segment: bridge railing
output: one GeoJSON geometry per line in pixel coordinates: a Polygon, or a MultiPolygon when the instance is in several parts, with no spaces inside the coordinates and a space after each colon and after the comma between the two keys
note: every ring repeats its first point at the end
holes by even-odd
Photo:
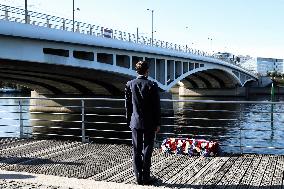
{"type": "MultiPolygon", "coordinates": [[[[161,100],[162,109],[161,126],[160,132],[156,136],[156,141],[158,145],[166,138],[173,137],[202,139],[218,141],[221,147],[224,152],[242,153],[265,153],[284,154],[284,128],[282,127],[284,120],[283,102],[253,101],[221,101],[199,100],[167,100],[161,100]]],[[[131,131],[127,126],[125,120],[124,99],[96,98],[82,98],[78,99],[70,98],[48,98],[0,97],[0,137],[15,137],[24,138],[47,139],[81,140],[83,142],[100,142],[123,143],[131,143],[131,131]]]]}
{"type": "Polygon", "coordinates": [[[182,45],[169,42],[157,39],[153,39],[153,45],[150,37],[139,35],[110,28],[78,21],[79,20],[74,20],[74,26],[73,24],[73,20],[43,13],[36,12],[28,10],[27,18],[25,14],[25,9],[4,5],[0,4],[0,20],[5,20],[14,22],[23,23],[39,26],[68,31],[72,31],[84,34],[98,36],[102,37],[116,39],[136,43],[147,45],[152,45],[156,47],[165,48],[178,51],[197,55],[201,56],[217,58],[207,52],[201,50],[195,49],[190,45],[182,45]]]}

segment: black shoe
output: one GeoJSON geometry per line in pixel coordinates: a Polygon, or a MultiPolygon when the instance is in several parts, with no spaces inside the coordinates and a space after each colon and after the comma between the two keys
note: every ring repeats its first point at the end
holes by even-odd
{"type": "Polygon", "coordinates": [[[157,183],[157,179],[153,177],[151,177],[149,178],[144,180],[143,183],[145,185],[153,185],[156,181],[157,183]]]}
{"type": "Polygon", "coordinates": [[[142,180],[136,180],[135,184],[139,185],[143,185],[144,184],[142,180]]]}
{"type": "Polygon", "coordinates": [[[138,176],[136,179],[136,184],[140,185],[144,185],[143,184],[142,176],[138,176]]]}

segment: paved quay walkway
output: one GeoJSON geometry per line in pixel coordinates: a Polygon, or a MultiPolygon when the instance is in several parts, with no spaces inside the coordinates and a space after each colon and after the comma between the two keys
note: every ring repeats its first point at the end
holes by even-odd
{"type": "Polygon", "coordinates": [[[118,183],[112,182],[98,181],[87,179],[82,179],[63,177],[50,175],[36,174],[24,172],[4,171],[0,169],[0,188],[19,189],[153,189],[158,188],[153,186],[141,186],[133,184],[118,183]]]}
{"type": "Polygon", "coordinates": [[[179,155],[165,155],[157,149],[154,151],[152,161],[152,174],[159,180],[152,186],[138,186],[134,184],[134,178],[132,170],[131,146],[126,145],[104,144],[93,144],[70,141],[40,140],[24,139],[2,139],[0,142],[0,188],[59,188],[57,189],[76,188],[124,188],[122,189],[134,188],[213,188],[283,188],[284,156],[264,155],[231,155],[219,157],[201,158],[203,157],[191,157],[179,155]]]}

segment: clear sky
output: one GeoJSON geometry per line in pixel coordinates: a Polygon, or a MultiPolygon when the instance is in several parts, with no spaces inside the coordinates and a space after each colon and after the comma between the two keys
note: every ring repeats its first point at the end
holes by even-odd
{"type": "MultiPolygon", "coordinates": [[[[75,19],[93,24],[129,32],[136,33],[136,29],[139,28],[139,33],[145,35],[151,36],[151,12],[146,9],[154,10],[154,37],[163,40],[180,44],[189,44],[195,48],[207,51],[221,52],[226,51],[236,54],[276,58],[284,58],[284,0],[75,0],[75,7],[81,10],[75,12],[75,19]]],[[[72,18],[72,0],[28,0],[29,9],[35,11],[39,11],[68,18],[72,18]]],[[[0,3],[20,7],[24,7],[24,0],[0,0],[0,3]]]]}

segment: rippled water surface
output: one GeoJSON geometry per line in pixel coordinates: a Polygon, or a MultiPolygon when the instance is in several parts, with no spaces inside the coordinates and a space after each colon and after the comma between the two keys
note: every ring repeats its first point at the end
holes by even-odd
{"type": "MultiPolygon", "coordinates": [[[[284,120],[284,104],[271,105],[269,104],[247,104],[233,103],[223,104],[217,103],[181,102],[176,104],[176,109],[178,109],[175,114],[179,119],[175,120],[176,127],[172,128],[174,132],[182,134],[186,133],[191,134],[193,138],[202,138],[216,140],[220,141],[220,145],[227,145],[222,147],[222,149],[227,152],[240,152],[242,151],[248,153],[274,153],[283,154],[284,150],[275,148],[284,148],[284,130],[283,126],[284,120]],[[239,145],[246,146],[240,149],[239,145]]],[[[251,101],[270,101],[270,96],[256,96],[247,100],[251,101]]],[[[241,101],[246,99],[238,98],[210,98],[210,100],[241,101]]],[[[283,101],[283,97],[279,96],[276,101],[283,101]]],[[[209,98],[181,98],[184,99],[207,99],[209,98]]]]}
{"type": "MultiPolygon", "coordinates": [[[[284,148],[284,130],[283,126],[284,118],[284,108],[282,104],[272,106],[268,104],[212,103],[188,102],[179,102],[172,104],[167,104],[163,103],[166,108],[174,108],[174,111],[164,111],[162,122],[165,126],[161,128],[161,134],[157,135],[157,140],[162,140],[167,137],[202,138],[209,140],[219,140],[223,151],[238,153],[242,151],[248,153],[265,153],[284,154],[284,150],[275,148],[284,148]],[[258,147],[253,149],[249,146],[258,147]],[[240,148],[239,145],[247,147],[240,148]],[[273,108],[274,113],[270,113],[273,108]],[[269,148],[261,148],[263,147],[271,147],[269,148]]],[[[56,135],[72,135],[81,136],[81,129],[80,114],[71,115],[43,113],[43,114],[29,113],[29,100],[22,100],[23,110],[28,113],[23,114],[24,121],[23,122],[25,126],[37,126],[33,128],[26,127],[24,133],[54,133],[55,135],[47,136],[51,138],[70,139],[71,137],[65,136],[61,137],[56,135]],[[53,120],[52,122],[47,120],[53,120]]],[[[131,137],[129,130],[124,123],[125,122],[123,109],[124,103],[122,102],[115,105],[122,108],[120,110],[100,116],[96,115],[86,115],[85,119],[86,133],[87,136],[94,137],[93,140],[102,142],[101,137],[126,139],[131,137]],[[118,133],[117,130],[129,132],[118,133]],[[109,114],[116,115],[110,117],[109,114]]],[[[19,111],[19,100],[12,99],[0,100],[0,122],[1,128],[0,137],[12,137],[19,136],[19,127],[20,123],[18,111],[19,111]]],[[[204,100],[240,101],[246,99],[240,98],[180,98],[181,99],[204,100]]],[[[247,99],[251,101],[270,101],[270,96],[257,96],[247,99]]],[[[112,139],[114,140],[105,140],[113,143],[128,142],[130,141],[112,139]]],[[[283,101],[284,97],[280,96],[276,101],[283,101]]],[[[71,139],[81,140],[79,136],[71,139]]],[[[38,134],[34,136],[46,137],[38,134]]],[[[6,94],[0,94],[0,96],[7,96],[6,94]]],[[[13,93],[8,96],[15,96],[13,93]]],[[[176,100],[180,97],[174,97],[176,100]]]]}

